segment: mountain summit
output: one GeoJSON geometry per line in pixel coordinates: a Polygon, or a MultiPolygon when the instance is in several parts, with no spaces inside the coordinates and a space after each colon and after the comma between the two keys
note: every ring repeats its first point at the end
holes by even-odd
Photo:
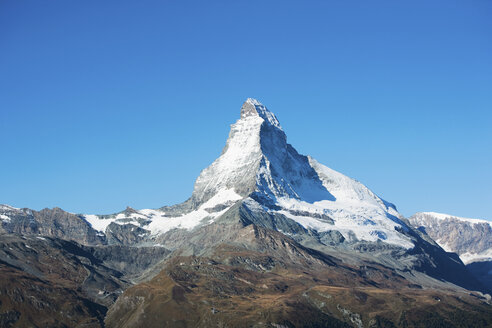
{"type": "Polygon", "coordinates": [[[322,184],[317,174],[310,165],[307,157],[299,155],[295,149],[286,142],[286,137],[275,115],[257,100],[249,98],[242,106],[240,119],[231,126],[231,131],[221,156],[202,172],[196,181],[192,198],[194,204],[198,205],[216,195],[227,190],[232,190],[242,197],[251,196],[255,199],[261,199],[263,203],[273,205],[281,198],[304,199],[311,202],[316,199],[334,199],[322,184]]]}
{"type": "Polygon", "coordinates": [[[196,181],[191,201],[194,208],[198,208],[204,203],[215,197],[223,199],[225,203],[245,199],[248,207],[253,210],[259,207],[271,213],[277,213],[297,222],[305,228],[321,232],[337,230],[347,239],[358,239],[372,241],[379,240],[409,248],[412,244],[409,238],[401,235],[398,231],[406,228],[394,206],[381,199],[360,183],[326,167],[309,157],[301,155],[287,142],[287,138],[276,116],[257,100],[248,98],[241,108],[240,119],[232,125],[228,139],[220,157],[202,172],[196,181]]]}
{"type": "Polygon", "coordinates": [[[261,103],[257,100],[252,98],[248,98],[243,104],[241,108],[241,118],[249,116],[259,116],[267,123],[277,127],[281,129],[280,125],[275,115],[271,112],[261,103]]]}

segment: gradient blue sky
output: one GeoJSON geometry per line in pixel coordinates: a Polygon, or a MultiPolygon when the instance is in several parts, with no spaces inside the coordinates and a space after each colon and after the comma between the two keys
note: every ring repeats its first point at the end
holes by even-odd
{"type": "Polygon", "coordinates": [[[437,211],[462,216],[492,219],[492,2],[487,0],[397,1],[28,1],[0,1],[0,203],[37,209],[58,206],[71,212],[113,213],[129,205],[135,208],[153,208],[184,201],[191,193],[195,177],[220,154],[231,124],[238,118],[241,104],[248,96],[261,100],[279,119],[291,142],[302,154],[309,154],[326,165],[355,178],[398,207],[405,216],[418,211],[437,211]]]}

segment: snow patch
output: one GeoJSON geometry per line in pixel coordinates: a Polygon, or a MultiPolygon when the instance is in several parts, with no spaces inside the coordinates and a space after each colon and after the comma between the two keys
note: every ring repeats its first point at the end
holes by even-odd
{"type": "Polygon", "coordinates": [[[177,217],[167,217],[163,216],[153,219],[151,223],[145,228],[150,230],[152,235],[161,234],[176,228],[191,230],[200,224],[204,219],[208,218],[207,224],[213,223],[215,219],[223,214],[236,202],[243,197],[239,195],[232,189],[225,189],[220,191],[196,210],[177,217]],[[209,212],[208,210],[219,205],[229,205],[217,212],[209,212]]]}
{"type": "Polygon", "coordinates": [[[2,214],[0,214],[0,220],[6,222],[11,222],[11,218],[6,215],[2,214]]]}
{"type": "Polygon", "coordinates": [[[440,220],[449,220],[454,219],[474,224],[485,223],[486,223],[492,226],[492,222],[487,220],[482,219],[468,218],[459,217],[447,214],[442,213],[430,212],[419,212],[415,214],[415,216],[424,215],[428,215],[440,220]]]}
{"type": "Polygon", "coordinates": [[[458,257],[462,260],[464,264],[469,264],[473,262],[490,261],[492,261],[492,249],[489,249],[485,251],[480,253],[466,253],[462,254],[458,257]]]}
{"type": "Polygon", "coordinates": [[[83,215],[82,217],[90,224],[92,228],[96,230],[101,232],[105,232],[106,229],[109,224],[116,221],[116,218],[103,218],[97,215],[83,215]]]}
{"type": "Polygon", "coordinates": [[[5,204],[0,204],[0,209],[2,210],[19,211],[20,211],[20,208],[18,208],[5,204]]]}
{"type": "Polygon", "coordinates": [[[166,216],[166,212],[160,210],[150,209],[143,209],[128,214],[123,212],[113,216],[107,217],[95,215],[82,215],[82,218],[86,220],[94,229],[100,232],[105,232],[107,228],[111,223],[122,224],[126,224],[130,223],[150,231],[152,235],[160,234],[176,228],[181,229],[192,229],[200,224],[204,218],[209,218],[208,223],[212,223],[216,218],[224,213],[236,202],[243,198],[231,189],[223,189],[218,192],[211,198],[200,206],[197,210],[175,217],[166,216]],[[213,212],[213,209],[219,205],[221,210],[213,212]]]}

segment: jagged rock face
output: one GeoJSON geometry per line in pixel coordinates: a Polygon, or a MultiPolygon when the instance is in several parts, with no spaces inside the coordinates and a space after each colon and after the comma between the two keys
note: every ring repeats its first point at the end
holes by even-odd
{"type": "Polygon", "coordinates": [[[113,222],[107,227],[106,232],[107,240],[109,245],[136,245],[146,240],[150,232],[132,224],[117,224],[113,222]]]}
{"type": "Polygon", "coordinates": [[[45,209],[38,211],[27,209],[18,209],[4,205],[0,205],[0,216],[2,229],[10,233],[39,235],[56,237],[64,239],[77,241],[82,244],[90,245],[105,244],[105,237],[92,228],[90,224],[79,216],[66,212],[59,208],[45,209]]]}
{"type": "Polygon", "coordinates": [[[462,218],[446,214],[430,212],[421,212],[416,214],[409,218],[409,222],[416,228],[423,231],[435,240],[446,251],[458,254],[461,260],[465,263],[468,270],[474,277],[490,290],[492,290],[492,226],[491,222],[483,220],[462,218]]]}
{"type": "Polygon", "coordinates": [[[438,243],[443,248],[447,251],[457,253],[465,264],[477,261],[492,260],[492,225],[489,221],[474,219],[467,219],[444,214],[428,212],[416,213],[416,214],[409,218],[409,222],[415,227],[424,231],[438,243]]]}
{"type": "Polygon", "coordinates": [[[264,205],[275,204],[280,197],[291,198],[312,202],[318,200],[334,200],[333,196],[327,191],[315,170],[311,166],[307,157],[298,154],[294,148],[288,144],[286,136],[274,114],[267,110],[265,106],[250,97],[242,106],[240,119],[231,126],[231,131],[225,147],[220,157],[200,174],[196,181],[192,197],[194,205],[199,205],[218,193],[222,190],[231,189],[243,197],[251,196],[256,199],[260,199],[264,205]]]}
{"type": "Polygon", "coordinates": [[[146,270],[155,270],[160,271],[159,264],[167,258],[171,252],[167,249],[161,246],[151,247],[136,247],[117,245],[105,245],[103,246],[84,246],[82,247],[87,253],[92,255],[98,261],[105,266],[121,273],[122,277],[125,281],[131,281],[135,282],[146,278],[148,274],[146,270]]]}
{"type": "Polygon", "coordinates": [[[255,178],[262,156],[260,142],[260,132],[264,119],[257,114],[255,105],[251,101],[247,101],[243,106],[241,112],[241,119],[231,126],[229,137],[220,157],[216,160],[208,167],[202,171],[195,183],[192,198],[194,206],[198,206],[211,198],[222,190],[232,189],[241,196],[245,197],[255,190],[255,178]]]}

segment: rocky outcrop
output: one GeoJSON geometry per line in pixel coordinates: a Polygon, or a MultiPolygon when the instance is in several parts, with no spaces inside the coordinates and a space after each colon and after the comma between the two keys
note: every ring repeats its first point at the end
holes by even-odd
{"type": "Polygon", "coordinates": [[[138,281],[142,279],[146,276],[146,271],[149,270],[158,265],[167,258],[171,253],[171,251],[161,246],[136,247],[117,245],[113,245],[109,246],[98,246],[88,247],[84,246],[83,248],[95,258],[107,267],[120,272],[125,280],[134,281],[138,281]]]}
{"type": "Polygon", "coordinates": [[[107,243],[110,245],[128,245],[133,246],[143,242],[149,237],[150,232],[137,226],[133,224],[117,224],[113,222],[106,228],[106,233],[107,243]]]}
{"type": "Polygon", "coordinates": [[[0,323],[6,323],[2,327],[16,326],[85,327],[101,327],[107,309],[126,288],[146,276],[147,271],[158,265],[169,255],[170,251],[162,247],[133,247],[117,245],[111,246],[86,246],[73,242],[50,237],[10,234],[0,234],[0,307],[0,323]]]}
{"type": "Polygon", "coordinates": [[[28,209],[18,209],[4,205],[0,205],[0,214],[4,219],[0,221],[3,229],[7,232],[26,235],[32,235],[49,236],[68,240],[72,240],[85,245],[100,245],[105,243],[105,236],[94,230],[88,222],[77,215],[64,211],[60,208],[44,209],[40,211],[36,211],[28,209]]]}

